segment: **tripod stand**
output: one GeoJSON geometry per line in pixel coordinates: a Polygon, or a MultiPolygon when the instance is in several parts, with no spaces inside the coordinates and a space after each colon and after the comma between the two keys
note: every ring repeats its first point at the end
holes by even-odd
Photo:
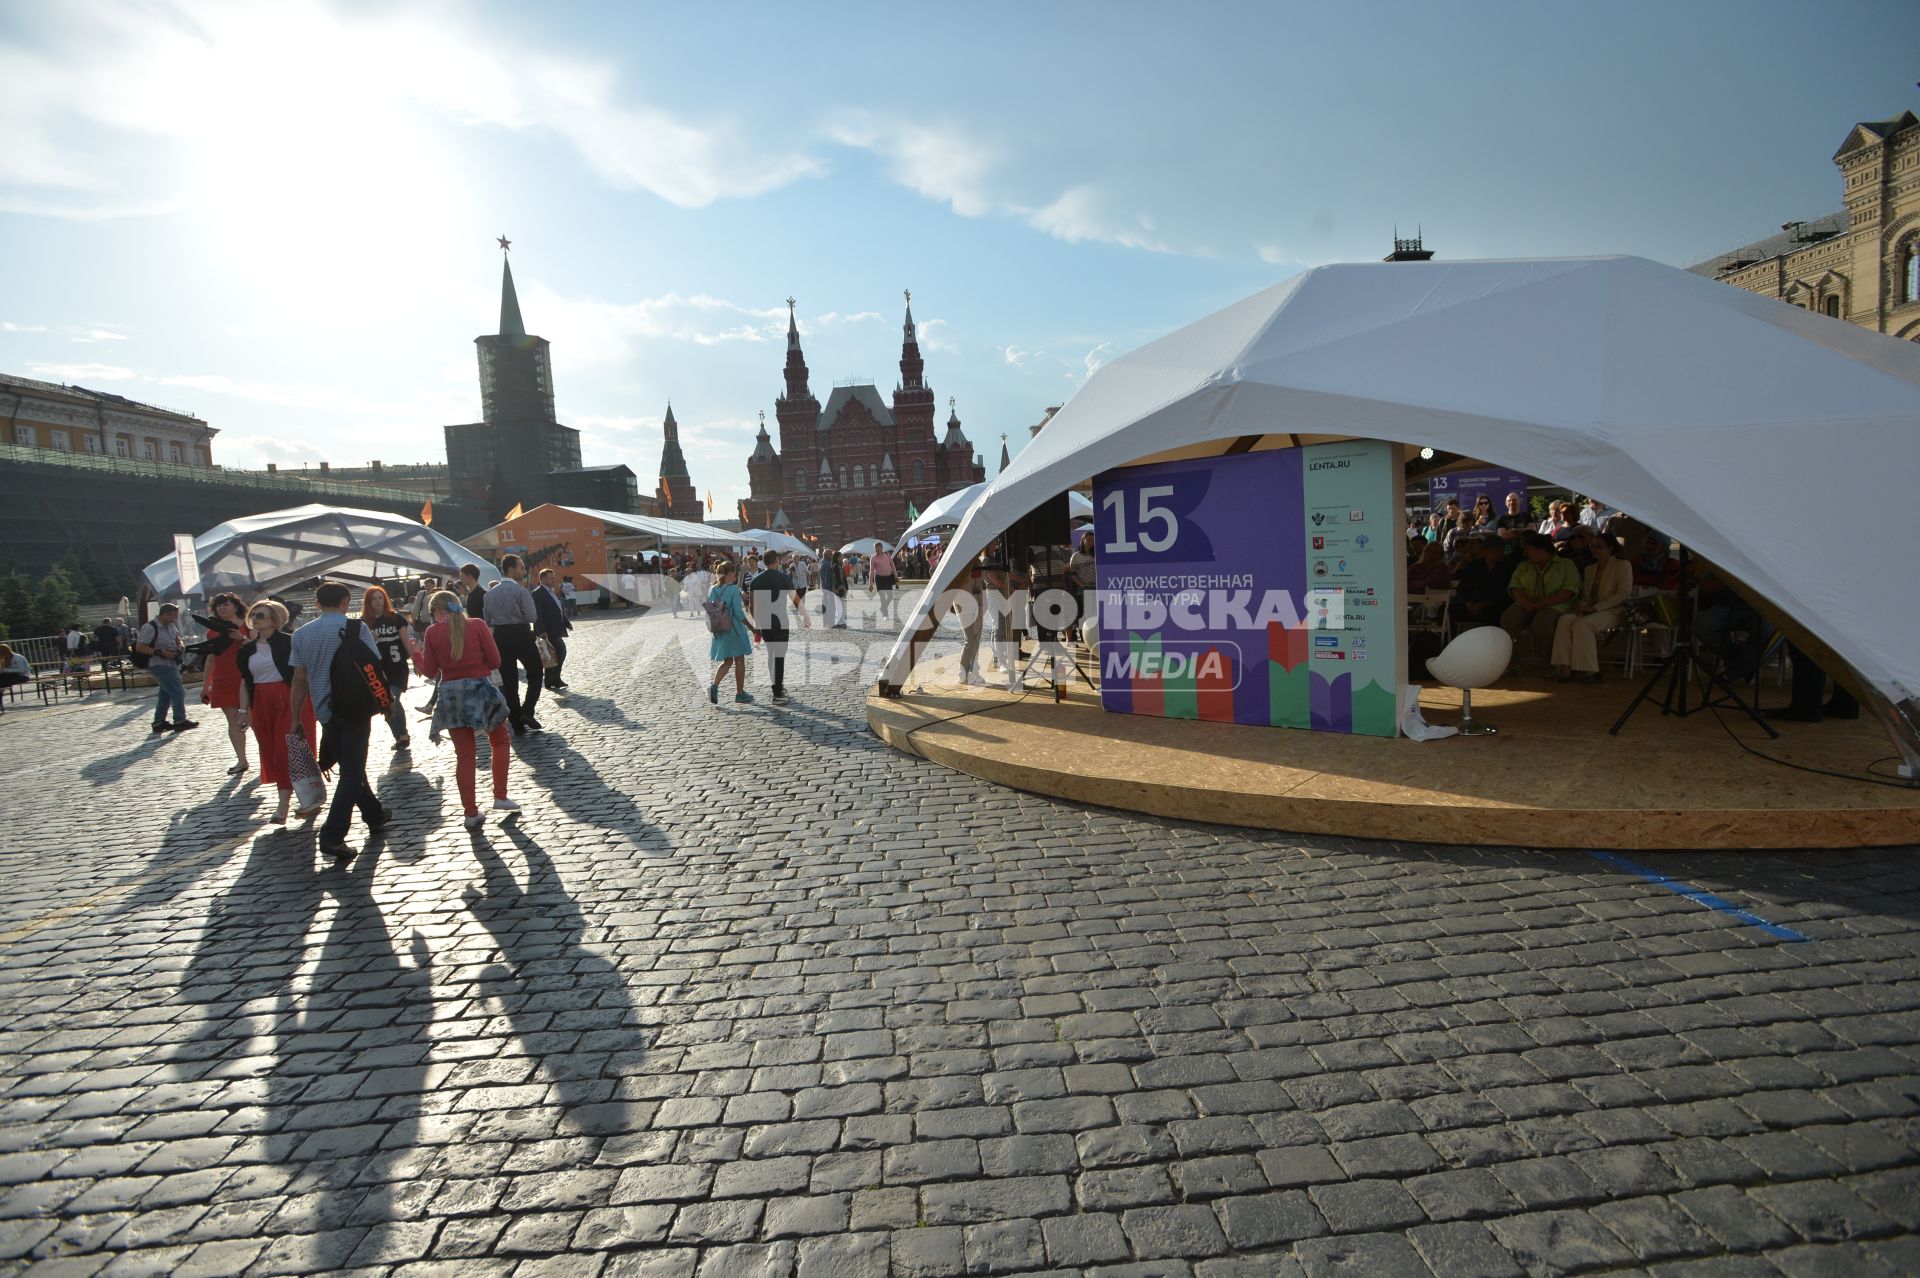
{"type": "MultiPolygon", "coordinates": [[[[1667,686],[1661,702],[1663,714],[1684,718],[1693,713],[1727,704],[1739,708],[1772,739],[1780,735],[1727,679],[1723,665],[1717,664],[1710,669],[1699,664],[1693,628],[1697,606],[1697,588],[1688,589],[1671,651],[1609,730],[1610,735],[1617,735],[1640,706],[1651,698],[1664,677],[1667,686]],[[1698,676],[1704,671],[1708,687],[1697,689],[1698,676]],[[1699,693],[1699,704],[1689,705],[1690,691],[1699,693]]],[[[1682,581],[1687,580],[1690,563],[1690,553],[1682,546],[1680,556],[1682,581]]]]}

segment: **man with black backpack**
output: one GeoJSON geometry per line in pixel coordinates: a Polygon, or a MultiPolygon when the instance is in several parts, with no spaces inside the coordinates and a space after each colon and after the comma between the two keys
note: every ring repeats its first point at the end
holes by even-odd
{"type": "Polygon", "coordinates": [[[392,703],[380,660],[360,622],[346,616],[351,593],[346,585],[327,581],[316,590],[317,615],[292,634],[293,680],[289,696],[296,713],[304,698],[309,698],[337,765],[338,775],[331,805],[319,833],[320,850],[344,860],[355,852],[344,840],[357,807],[371,833],[391,821],[392,813],[379,802],[366,775],[371,723],[392,703]]]}

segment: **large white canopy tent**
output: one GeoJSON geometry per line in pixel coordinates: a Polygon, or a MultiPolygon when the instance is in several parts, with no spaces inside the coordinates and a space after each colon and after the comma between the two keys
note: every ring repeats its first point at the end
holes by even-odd
{"type": "Polygon", "coordinates": [[[1911,760],[1920,716],[1920,647],[1907,513],[1920,460],[1920,347],[1641,258],[1354,264],[1317,267],[1105,364],[973,503],[893,647],[884,681],[903,684],[913,635],[958,570],[1010,524],[1046,499],[1115,466],[1365,437],[1431,447],[1514,467],[1631,513],[1708,558],[1794,619],[1852,667],[1911,760]]]}
{"type": "MultiPolygon", "coordinates": [[[[313,504],[236,519],[219,525],[194,539],[201,580],[196,593],[207,596],[226,591],[250,593],[276,590],[311,577],[333,574],[365,580],[408,574],[448,575],[474,560],[473,552],[411,518],[386,512],[313,504]]],[[[143,576],[157,598],[177,598],[180,586],[175,556],[167,555],[145,568],[143,576]]]]}

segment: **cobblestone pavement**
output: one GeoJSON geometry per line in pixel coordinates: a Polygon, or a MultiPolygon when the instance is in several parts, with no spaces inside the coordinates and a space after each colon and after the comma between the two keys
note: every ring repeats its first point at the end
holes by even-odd
{"type": "Polygon", "coordinates": [[[526,816],[471,839],[460,826],[446,751],[425,745],[378,781],[397,824],[343,868],[315,855],[310,836],[262,826],[269,799],[222,776],[229,757],[217,726],[153,743],[144,698],[8,713],[0,724],[5,872],[0,902],[0,1271],[57,1274],[623,1275],[632,1278],[1000,1274],[1456,1276],[1644,1271],[1662,1275],[1884,1275],[1920,1273],[1920,863],[1909,853],[1663,856],[1658,867],[1811,939],[1788,942],[1592,857],[1300,839],[1125,816],[1002,791],[883,748],[866,733],[855,664],[819,661],[791,705],[714,709],[664,634],[705,640],[691,622],[592,620],[574,643],[573,693],[520,748],[514,783],[526,816]]]}

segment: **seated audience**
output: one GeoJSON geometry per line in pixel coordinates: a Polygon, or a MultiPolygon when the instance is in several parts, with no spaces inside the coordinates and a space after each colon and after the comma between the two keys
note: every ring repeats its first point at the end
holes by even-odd
{"type": "Polygon", "coordinates": [[[1485,536],[1467,542],[1467,557],[1455,577],[1455,594],[1450,606],[1453,627],[1457,631],[1479,626],[1496,624],[1509,602],[1508,587],[1514,564],[1505,554],[1504,544],[1495,537],[1485,536]]]}
{"type": "Polygon", "coordinates": [[[1443,548],[1440,543],[1426,542],[1418,560],[1408,571],[1407,588],[1410,593],[1423,593],[1429,590],[1443,590],[1451,587],[1453,579],[1453,570],[1448,566],[1443,548]]]}
{"type": "Polygon", "coordinates": [[[1501,616],[1501,624],[1518,644],[1523,634],[1531,634],[1537,649],[1545,652],[1550,646],[1561,615],[1569,611],[1580,588],[1580,574],[1571,562],[1556,555],[1551,541],[1538,533],[1527,533],[1522,540],[1521,562],[1517,564],[1509,583],[1510,605],[1501,616]]]}
{"type": "Polygon", "coordinates": [[[1592,563],[1584,569],[1580,591],[1572,609],[1559,615],[1553,638],[1552,662],[1557,680],[1567,682],[1577,675],[1585,681],[1597,682],[1600,677],[1597,651],[1599,635],[1618,626],[1623,618],[1622,608],[1633,589],[1631,566],[1616,554],[1617,547],[1609,538],[1601,537],[1592,540],[1592,563]]]}
{"type": "Polygon", "coordinates": [[[1651,530],[1646,533],[1633,562],[1633,578],[1636,586],[1670,592],[1679,589],[1681,580],[1678,560],[1672,555],[1669,540],[1664,534],[1651,530]]]}

